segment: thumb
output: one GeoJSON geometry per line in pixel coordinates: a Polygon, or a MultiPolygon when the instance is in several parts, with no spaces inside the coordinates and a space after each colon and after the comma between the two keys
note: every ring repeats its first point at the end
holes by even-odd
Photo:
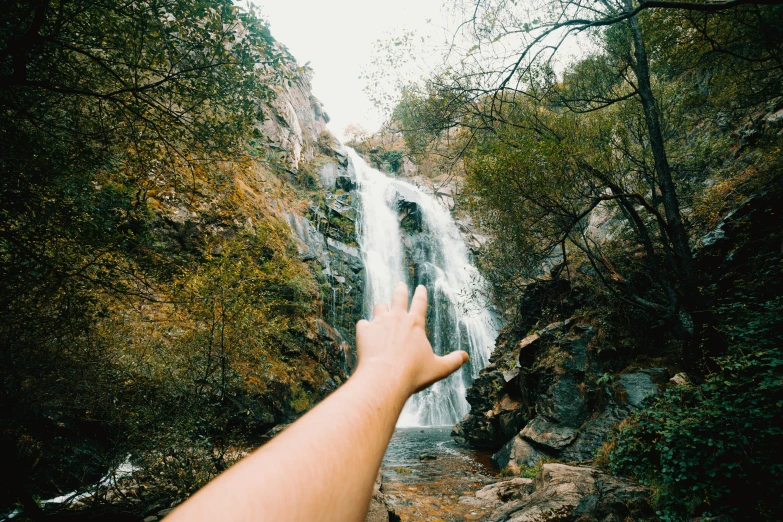
{"type": "Polygon", "coordinates": [[[428,378],[416,388],[415,392],[422,391],[432,384],[445,378],[460,368],[469,358],[467,352],[463,351],[456,351],[442,356],[434,356],[434,360],[428,378]]]}
{"type": "Polygon", "coordinates": [[[468,353],[460,350],[461,351],[454,351],[442,356],[438,356],[436,359],[436,380],[440,380],[448,376],[460,368],[469,358],[468,353]]]}

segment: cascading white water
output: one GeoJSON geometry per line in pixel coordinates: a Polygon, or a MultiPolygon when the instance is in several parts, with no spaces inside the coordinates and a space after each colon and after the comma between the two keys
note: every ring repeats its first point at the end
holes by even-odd
{"type": "Polygon", "coordinates": [[[453,425],[467,413],[469,408],[465,396],[467,388],[488,361],[498,332],[497,318],[488,306],[473,307],[468,312],[465,301],[472,288],[484,286],[482,277],[470,261],[465,244],[449,211],[440,204],[435,197],[407,182],[389,177],[367,165],[355,151],[347,149],[359,183],[360,211],[360,233],[359,241],[366,272],[366,286],[364,298],[364,314],[368,319],[376,302],[390,303],[395,285],[400,281],[407,282],[410,288],[423,283],[429,291],[428,332],[434,350],[439,354],[461,349],[469,352],[470,362],[450,377],[413,396],[407,403],[398,422],[398,426],[434,426],[453,425]],[[401,202],[415,205],[420,213],[421,230],[405,249],[399,219],[401,202]]]}

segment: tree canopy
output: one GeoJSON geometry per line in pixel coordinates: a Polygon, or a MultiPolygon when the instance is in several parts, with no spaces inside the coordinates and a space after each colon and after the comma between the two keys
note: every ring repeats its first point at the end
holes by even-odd
{"type": "Polygon", "coordinates": [[[261,184],[275,179],[266,140],[259,133],[259,123],[274,115],[272,107],[276,94],[303,73],[285,48],[273,39],[264,20],[226,0],[179,1],[19,0],[0,5],[0,112],[0,339],[4,366],[0,378],[0,462],[9,470],[0,493],[2,509],[21,502],[27,517],[41,515],[37,500],[90,484],[130,454],[144,465],[154,495],[187,495],[238,457],[227,451],[309,407],[342,374],[315,331],[321,290],[305,264],[298,260],[287,228],[246,193],[264,193],[261,184]]]}

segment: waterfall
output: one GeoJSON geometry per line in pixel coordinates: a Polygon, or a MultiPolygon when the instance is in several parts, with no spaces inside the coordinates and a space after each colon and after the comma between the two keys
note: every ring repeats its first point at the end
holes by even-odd
{"type": "Polygon", "coordinates": [[[418,284],[426,285],[429,295],[429,307],[427,316],[428,334],[436,354],[444,354],[461,348],[470,354],[470,361],[452,376],[411,397],[406,404],[398,422],[398,426],[434,426],[453,425],[468,412],[466,390],[481,369],[487,365],[498,331],[497,318],[489,306],[469,303],[468,296],[473,288],[483,289],[484,281],[470,260],[466,246],[449,211],[432,195],[405,181],[389,177],[367,165],[354,150],[346,149],[355,169],[360,203],[359,242],[366,273],[366,286],[364,294],[364,317],[371,318],[373,304],[380,302],[390,303],[394,288],[399,281],[405,281],[411,290],[418,284]],[[404,231],[401,222],[407,223],[410,230],[404,231]]]}

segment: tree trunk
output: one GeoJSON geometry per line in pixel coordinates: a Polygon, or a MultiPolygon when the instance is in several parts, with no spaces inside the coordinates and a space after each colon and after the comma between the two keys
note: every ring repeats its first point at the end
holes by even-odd
{"type": "Polygon", "coordinates": [[[674,318],[686,339],[685,361],[690,370],[696,370],[701,360],[699,347],[701,323],[701,296],[697,271],[687,232],[683,222],[676,190],[666,152],[657,104],[651,86],[648,60],[642,32],[636,17],[630,17],[629,22],[633,39],[634,57],[632,67],[636,76],[640,102],[643,108],[661,196],[673,251],[677,259],[678,274],[682,295],[682,309],[678,310],[678,317],[674,318]]]}

